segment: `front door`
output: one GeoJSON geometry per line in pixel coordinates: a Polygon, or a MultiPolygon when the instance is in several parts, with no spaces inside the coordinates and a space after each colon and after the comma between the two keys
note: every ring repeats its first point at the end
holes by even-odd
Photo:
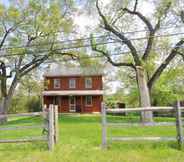
{"type": "Polygon", "coordinates": [[[69,96],[69,111],[72,112],[76,112],[76,97],[74,96],[69,96]]]}
{"type": "Polygon", "coordinates": [[[53,105],[57,105],[58,107],[58,111],[60,111],[61,105],[61,97],[59,96],[54,96],[53,101],[53,105]]]}

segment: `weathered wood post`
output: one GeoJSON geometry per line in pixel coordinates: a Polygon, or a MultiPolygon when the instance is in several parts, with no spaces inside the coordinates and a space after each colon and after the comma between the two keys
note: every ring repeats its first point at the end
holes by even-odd
{"type": "Polygon", "coordinates": [[[47,137],[48,139],[49,127],[49,113],[46,105],[44,105],[42,109],[42,113],[43,111],[42,116],[44,121],[43,124],[44,124],[42,134],[45,134],[45,131],[47,133],[47,137]]]}
{"type": "Polygon", "coordinates": [[[104,103],[102,101],[101,106],[102,120],[102,148],[107,148],[107,128],[106,113],[106,108],[104,103]]]}
{"type": "Polygon", "coordinates": [[[177,134],[178,148],[181,149],[183,144],[183,132],[182,125],[181,112],[180,103],[181,102],[177,101],[176,106],[176,128],[177,134]]]}
{"type": "Polygon", "coordinates": [[[49,150],[51,150],[52,151],[54,147],[54,109],[53,105],[49,105],[49,109],[48,114],[49,112],[48,116],[49,120],[48,127],[48,146],[49,150]]]}
{"type": "Polygon", "coordinates": [[[47,109],[47,105],[45,103],[42,108],[42,110],[44,113],[47,109]]]}
{"type": "Polygon", "coordinates": [[[54,108],[54,132],[55,130],[54,135],[54,139],[55,145],[58,141],[59,134],[58,123],[58,105],[55,105],[54,108]]]}

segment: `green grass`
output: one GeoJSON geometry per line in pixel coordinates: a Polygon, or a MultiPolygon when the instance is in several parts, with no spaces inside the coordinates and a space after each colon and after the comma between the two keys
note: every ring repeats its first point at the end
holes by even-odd
{"type": "MultiPolygon", "coordinates": [[[[107,150],[102,150],[100,146],[101,142],[101,135],[100,116],[96,115],[81,115],[77,116],[73,115],[62,115],[59,119],[60,134],[59,138],[59,142],[52,153],[47,150],[47,144],[44,142],[36,142],[24,144],[0,144],[0,162],[184,162],[184,151],[177,150],[177,146],[176,142],[116,142],[110,143],[107,150]]],[[[175,127],[125,127],[118,129],[108,129],[108,133],[117,136],[175,136],[176,134],[175,127]]],[[[26,130],[18,131],[20,130],[8,131],[0,131],[0,139],[19,138],[28,136],[33,135],[41,135],[42,130],[38,129],[34,129],[32,130],[26,130]]],[[[13,118],[4,126],[15,126],[26,125],[39,124],[41,123],[41,119],[37,117],[33,118],[13,118]]],[[[131,117],[127,117],[109,116],[107,120],[114,122],[125,122],[130,121],[134,122],[138,120],[138,118],[133,116],[131,117]]],[[[166,118],[157,118],[156,121],[164,121],[166,118]]],[[[172,118],[168,118],[168,120],[172,121],[172,118]]]]}

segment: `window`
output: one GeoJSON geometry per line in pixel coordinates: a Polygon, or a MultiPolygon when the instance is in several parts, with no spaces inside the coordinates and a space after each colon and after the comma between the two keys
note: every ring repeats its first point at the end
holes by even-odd
{"type": "Polygon", "coordinates": [[[92,88],[92,78],[85,78],[85,88],[92,88]]]}
{"type": "Polygon", "coordinates": [[[60,88],[61,84],[60,79],[54,79],[54,89],[56,89],[60,88]]]}
{"type": "Polygon", "coordinates": [[[70,79],[69,82],[69,88],[76,88],[76,81],[73,77],[73,79],[70,79]]]}
{"type": "Polygon", "coordinates": [[[92,96],[86,96],[85,99],[86,106],[92,106],[92,96]]]}

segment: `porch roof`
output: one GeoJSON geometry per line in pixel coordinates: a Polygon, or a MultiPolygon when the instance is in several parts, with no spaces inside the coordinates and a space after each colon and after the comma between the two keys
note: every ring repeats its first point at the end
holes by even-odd
{"type": "Polygon", "coordinates": [[[103,95],[103,90],[64,90],[60,91],[43,91],[42,94],[44,96],[63,96],[72,95],[70,96],[74,95],[78,96],[83,95],[103,95]]]}

